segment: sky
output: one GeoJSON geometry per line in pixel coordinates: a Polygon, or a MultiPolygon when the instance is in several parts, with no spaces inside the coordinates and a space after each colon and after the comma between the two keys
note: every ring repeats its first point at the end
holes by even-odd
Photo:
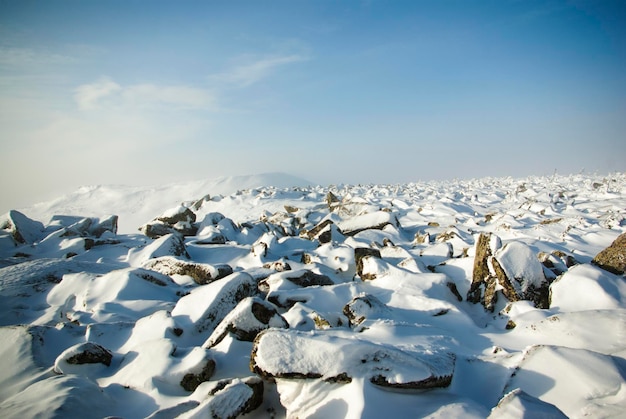
{"type": "Polygon", "coordinates": [[[460,178],[569,174],[583,171],[602,173],[626,171],[626,1],[441,0],[387,1],[268,0],[264,1],[152,1],[0,0],[0,213],[54,198],[84,185],[109,184],[148,185],[278,171],[296,175],[316,183],[399,183],[460,178]]]}

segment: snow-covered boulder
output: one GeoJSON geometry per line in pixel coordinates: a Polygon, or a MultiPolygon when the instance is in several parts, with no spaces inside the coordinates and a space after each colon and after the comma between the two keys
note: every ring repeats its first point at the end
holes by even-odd
{"type": "Polygon", "coordinates": [[[347,316],[351,326],[356,326],[360,324],[365,320],[369,318],[375,317],[375,318],[390,312],[389,308],[376,297],[374,295],[362,294],[352,299],[348,304],[346,304],[343,309],[343,314],[347,316]]]}
{"type": "Polygon", "coordinates": [[[305,332],[281,329],[268,329],[258,335],[254,342],[251,358],[251,371],[269,379],[283,378],[296,379],[321,379],[328,382],[349,383],[356,377],[362,377],[379,386],[398,389],[426,389],[438,387],[447,387],[451,382],[454,369],[455,357],[448,353],[410,353],[391,346],[376,344],[370,342],[338,337],[322,332],[305,332]]]}
{"type": "Polygon", "coordinates": [[[500,286],[502,287],[504,296],[510,301],[527,300],[532,301],[537,308],[549,308],[549,283],[544,274],[542,266],[532,249],[524,243],[518,242],[510,242],[498,250],[491,261],[500,286]]]}
{"type": "Polygon", "coordinates": [[[377,211],[347,218],[337,223],[337,226],[345,236],[353,236],[365,230],[372,229],[381,230],[388,225],[392,225],[396,227],[400,226],[399,222],[395,214],[387,211],[377,211]]]}
{"type": "Polygon", "coordinates": [[[626,281],[621,277],[589,264],[581,264],[572,268],[551,284],[550,289],[550,307],[557,308],[561,311],[578,311],[600,309],[614,309],[623,308],[626,301],[626,281]]]}
{"type": "Polygon", "coordinates": [[[278,312],[276,307],[272,304],[257,297],[249,297],[242,300],[219,324],[209,338],[202,346],[207,348],[211,348],[221,342],[228,333],[232,333],[238,340],[248,341],[252,342],[257,335],[261,331],[271,327],[280,328],[288,328],[289,324],[278,312]]]}
{"type": "Polygon", "coordinates": [[[359,247],[354,249],[354,258],[356,266],[356,272],[361,279],[374,279],[368,277],[368,272],[364,272],[364,265],[368,263],[365,259],[370,258],[375,258],[379,259],[382,257],[379,249],[359,247]]]}
{"type": "Polygon", "coordinates": [[[57,358],[54,365],[54,372],[58,374],[81,373],[81,366],[87,364],[101,364],[106,366],[110,366],[113,355],[109,350],[96,343],[90,342],[85,342],[73,346],[62,352],[57,358]]]}
{"type": "Polygon", "coordinates": [[[212,265],[181,260],[171,256],[165,256],[157,258],[150,259],[143,264],[143,267],[169,276],[176,275],[184,275],[192,277],[195,282],[200,285],[204,285],[229,275],[233,273],[233,268],[226,264],[212,265]]]}
{"type": "Polygon", "coordinates": [[[592,263],[608,271],[618,275],[624,274],[626,270],[626,233],[623,233],[608,247],[595,256],[592,263]]]}
{"type": "Polygon", "coordinates": [[[29,218],[20,212],[15,210],[11,210],[0,219],[0,228],[9,232],[17,244],[31,244],[43,238],[44,227],[42,223],[38,221],[29,218]]]}
{"type": "Polygon", "coordinates": [[[323,286],[334,285],[334,283],[328,276],[311,271],[307,269],[300,269],[296,270],[290,270],[274,273],[259,283],[259,289],[263,292],[270,294],[275,291],[289,289],[317,286],[323,286]]]}
{"type": "Polygon", "coordinates": [[[127,260],[132,266],[141,266],[149,260],[154,258],[158,258],[164,256],[174,256],[183,257],[188,259],[190,258],[183,239],[178,233],[164,235],[143,248],[131,248],[128,253],[127,260]]]}
{"type": "Polygon", "coordinates": [[[530,395],[555,406],[569,417],[597,417],[599,412],[604,412],[603,416],[619,415],[623,414],[626,402],[624,395],[624,379],[622,370],[613,357],[588,350],[554,346],[535,345],[528,348],[524,353],[521,361],[511,376],[504,389],[505,393],[518,388],[530,395]]]}
{"type": "Polygon", "coordinates": [[[215,328],[237,305],[244,298],[253,296],[258,293],[257,283],[250,275],[242,272],[236,272],[224,278],[206,285],[200,286],[194,289],[187,295],[179,299],[172,311],[172,317],[184,327],[190,328],[193,334],[212,333],[215,328]]]}
{"type": "Polygon", "coordinates": [[[178,417],[182,419],[210,418],[218,418],[233,419],[256,409],[263,403],[264,385],[262,380],[257,377],[250,377],[243,379],[232,379],[219,381],[208,391],[208,397],[195,408],[184,413],[178,417]]]}
{"type": "Polygon", "coordinates": [[[566,419],[567,417],[562,411],[552,404],[543,401],[526,393],[518,388],[506,394],[499,402],[497,406],[492,409],[488,419],[507,419],[528,418],[557,419],[566,419]]]}
{"type": "Polygon", "coordinates": [[[169,234],[178,233],[184,236],[191,236],[196,234],[197,228],[194,224],[196,220],[196,216],[194,212],[185,206],[181,205],[170,209],[138,229],[147,236],[154,239],[169,234]]]}

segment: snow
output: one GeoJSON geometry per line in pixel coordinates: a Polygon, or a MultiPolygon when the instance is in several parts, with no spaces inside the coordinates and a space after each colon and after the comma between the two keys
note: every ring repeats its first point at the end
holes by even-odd
{"type": "Polygon", "coordinates": [[[429,417],[433,418],[620,417],[626,409],[626,279],[591,264],[592,258],[626,231],[626,174],[514,178],[498,178],[390,185],[348,185],[316,186],[281,173],[147,187],[98,186],[82,188],[69,196],[0,216],[0,417],[229,417],[251,408],[242,418],[327,418],[429,417]],[[495,312],[467,301],[479,234],[491,234],[489,248],[522,299],[527,289],[549,286],[549,308],[539,309],[529,300],[508,301],[501,287],[496,288],[497,302],[495,312]],[[196,215],[196,235],[170,234],[153,240],[138,233],[138,227],[160,216],[178,214],[188,209],[196,215]],[[203,285],[170,269],[176,263],[195,264],[215,277],[219,267],[232,268],[232,274],[203,285]],[[86,351],[98,352],[100,347],[111,354],[110,362],[71,363],[67,360],[86,351]],[[326,220],[332,220],[330,241],[308,236],[307,232],[326,220]],[[312,273],[329,278],[312,287],[289,280],[312,273]],[[368,248],[381,257],[366,256],[357,272],[355,248],[368,248]],[[329,207],[325,197],[330,191],[340,200],[329,207]],[[439,384],[434,388],[418,388],[430,379],[439,384]],[[105,214],[119,215],[119,229],[115,231],[113,218],[105,214]],[[262,382],[262,400],[256,398],[262,382]]]}

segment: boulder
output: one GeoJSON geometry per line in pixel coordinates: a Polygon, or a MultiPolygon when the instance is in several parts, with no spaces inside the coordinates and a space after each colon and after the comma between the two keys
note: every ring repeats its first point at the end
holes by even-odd
{"type": "Polygon", "coordinates": [[[186,324],[186,326],[192,329],[192,333],[199,334],[206,332],[212,333],[217,325],[245,298],[256,295],[258,291],[256,281],[248,274],[241,272],[236,272],[218,281],[195,288],[187,295],[179,299],[172,311],[172,317],[182,325],[186,324]]]}
{"type": "Polygon", "coordinates": [[[147,236],[154,239],[162,236],[176,232],[184,236],[194,236],[198,230],[195,224],[196,217],[195,213],[188,208],[182,205],[170,209],[138,229],[147,236]]]}
{"type": "Polygon", "coordinates": [[[263,280],[259,284],[259,289],[263,292],[267,293],[274,290],[299,287],[320,286],[334,285],[334,282],[326,275],[316,273],[306,269],[301,269],[297,270],[290,270],[273,274],[263,280]]]}
{"type": "Polygon", "coordinates": [[[117,234],[118,222],[118,215],[112,215],[100,220],[94,220],[95,222],[91,223],[89,230],[90,235],[92,235],[98,238],[108,231],[114,235],[117,234]]]}
{"type": "Polygon", "coordinates": [[[378,211],[376,212],[368,213],[348,218],[336,224],[337,226],[345,236],[353,236],[362,231],[373,229],[381,230],[388,225],[392,225],[396,227],[400,226],[397,218],[395,214],[385,211],[378,211]]]}
{"type": "Polygon", "coordinates": [[[190,257],[186,249],[182,236],[177,233],[163,236],[155,240],[147,246],[143,248],[131,248],[127,256],[127,261],[134,266],[140,266],[147,262],[148,260],[165,256],[183,257],[189,259],[190,257]]]}
{"type": "Polygon", "coordinates": [[[623,275],[626,270],[626,233],[623,233],[615,239],[611,245],[596,255],[591,262],[601,268],[617,275],[623,275]]]}
{"type": "Polygon", "coordinates": [[[192,277],[195,282],[200,285],[204,285],[225,277],[233,273],[232,267],[226,264],[211,265],[207,264],[184,261],[171,256],[165,256],[153,259],[150,259],[143,264],[143,268],[155,271],[170,276],[175,275],[186,275],[192,277]]]}
{"type": "Polygon", "coordinates": [[[43,237],[44,226],[41,222],[30,219],[25,215],[15,210],[10,210],[6,215],[0,226],[3,229],[9,231],[15,242],[21,244],[32,244],[42,239],[43,237]]]}
{"type": "Polygon", "coordinates": [[[380,250],[372,248],[354,248],[354,256],[356,268],[357,275],[363,279],[369,279],[364,277],[364,273],[367,276],[364,272],[364,258],[368,257],[381,259],[381,255],[380,250]]]}
{"type": "Polygon", "coordinates": [[[257,409],[263,403],[264,385],[262,380],[257,377],[250,377],[243,379],[232,379],[222,380],[218,382],[209,390],[208,397],[192,410],[190,410],[177,417],[182,418],[205,418],[209,417],[214,418],[233,419],[257,409]]]}
{"type": "Polygon", "coordinates": [[[113,356],[111,352],[100,345],[92,342],[84,342],[71,347],[62,352],[56,359],[54,365],[54,372],[58,374],[73,373],[81,371],[75,367],[85,364],[102,364],[108,367],[111,363],[113,356]]]}
{"type": "Polygon", "coordinates": [[[395,347],[377,344],[371,342],[344,338],[332,335],[329,331],[315,332],[302,332],[289,329],[269,329],[257,335],[252,351],[250,365],[251,370],[266,379],[321,379],[328,382],[339,383],[350,383],[354,377],[361,377],[378,386],[406,390],[420,390],[438,387],[447,387],[451,382],[454,370],[455,356],[448,353],[437,353],[430,351],[419,353],[410,353],[395,347]],[[332,354],[332,356],[320,356],[320,354],[332,354]]]}
{"type": "Polygon", "coordinates": [[[522,300],[528,300],[533,302],[536,307],[541,309],[549,308],[549,283],[544,275],[542,266],[532,249],[524,243],[518,242],[510,242],[496,252],[491,261],[500,286],[505,297],[512,302],[522,300]]]}
{"type": "Polygon", "coordinates": [[[257,335],[261,331],[271,327],[280,328],[288,328],[289,324],[278,312],[276,306],[258,297],[249,297],[242,300],[220,323],[203,346],[207,348],[211,348],[221,342],[228,333],[232,333],[237,340],[252,342],[257,335]]]}
{"type": "Polygon", "coordinates": [[[333,240],[340,240],[344,237],[339,228],[334,224],[332,220],[328,219],[323,221],[315,226],[310,230],[301,232],[301,236],[303,236],[311,240],[317,239],[321,244],[329,243],[333,240]]]}
{"type": "Polygon", "coordinates": [[[475,255],[472,274],[472,282],[469,290],[467,294],[467,301],[474,303],[481,303],[488,311],[494,311],[497,297],[496,290],[496,278],[490,268],[491,260],[496,250],[501,247],[500,238],[490,233],[481,233],[475,245],[475,255]]]}
{"type": "Polygon", "coordinates": [[[351,326],[356,326],[362,323],[365,319],[378,316],[390,312],[389,308],[376,297],[374,295],[362,294],[352,299],[348,304],[346,304],[343,309],[343,313],[348,319],[351,326]]]}
{"type": "Polygon", "coordinates": [[[526,393],[518,388],[503,396],[496,406],[492,409],[488,419],[529,418],[558,419],[566,419],[567,417],[562,411],[552,404],[543,401],[526,393]]]}

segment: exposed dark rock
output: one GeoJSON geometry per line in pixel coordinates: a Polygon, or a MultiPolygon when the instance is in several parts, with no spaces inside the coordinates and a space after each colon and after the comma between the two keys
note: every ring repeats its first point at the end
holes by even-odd
{"type": "Polygon", "coordinates": [[[615,239],[611,245],[596,255],[592,262],[592,263],[601,268],[617,275],[623,275],[626,270],[626,233],[623,233],[615,239]]]}
{"type": "Polygon", "coordinates": [[[309,270],[299,270],[297,271],[291,271],[295,275],[285,275],[284,278],[293,283],[301,287],[318,286],[334,285],[334,283],[328,276],[316,273],[309,270]]]}
{"type": "Polygon", "coordinates": [[[288,271],[292,269],[288,262],[281,261],[274,261],[276,262],[265,263],[262,267],[266,269],[271,269],[277,272],[279,272],[288,271]]]}
{"type": "Polygon", "coordinates": [[[165,235],[174,233],[177,231],[173,227],[159,221],[154,221],[146,224],[139,229],[141,233],[152,239],[156,239],[165,235]]]}
{"type": "Polygon", "coordinates": [[[169,234],[178,233],[184,236],[194,236],[197,232],[197,226],[195,225],[196,215],[188,207],[180,206],[167,211],[162,215],[158,217],[138,229],[147,236],[154,239],[169,234]]]}
{"type": "Polygon", "coordinates": [[[186,391],[193,391],[202,383],[210,380],[214,373],[216,365],[215,361],[212,359],[208,359],[201,371],[198,373],[191,373],[185,374],[180,384],[186,391]]]}
{"type": "Polygon", "coordinates": [[[463,299],[459,292],[455,283],[453,282],[447,282],[446,285],[454,295],[460,303],[463,299]]]}
{"type": "Polygon", "coordinates": [[[342,238],[343,236],[340,229],[334,224],[332,220],[325,220],[315,226],[310,230],[301,232],[301,236],[306,237],[311,240],[316,239],[322,244],[328,243],[332,241],[333,239],[338,240],[342,238]]]}

